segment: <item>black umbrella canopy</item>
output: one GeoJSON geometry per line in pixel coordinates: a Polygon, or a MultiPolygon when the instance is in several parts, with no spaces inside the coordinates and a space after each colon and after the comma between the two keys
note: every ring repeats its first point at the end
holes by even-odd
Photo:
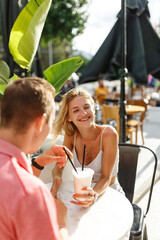
{"type": "MultiPolygon", "coordinates": [[[[126,66],[128,70],[130,75],[134,78],[136,83],[143,84],[147,84],[148,74],[152,74],[156,78],[160,79],[160,39],[152,26],[149,19],[148,0],[127,0],[127,33],[126,31],[127,38],[127,53],[126,66]]],[[[120,11],[117,16],[118,18],[115,24],[94,57],[83,71],[79,81],[79,84],[97,80],[100,74],[104,74],[106,79],[110,80],[120,78],[118,71],[122,66],[122,59],[121,42],[122,28],[121,21],[122,15],[122,11],[120,11]]]]}

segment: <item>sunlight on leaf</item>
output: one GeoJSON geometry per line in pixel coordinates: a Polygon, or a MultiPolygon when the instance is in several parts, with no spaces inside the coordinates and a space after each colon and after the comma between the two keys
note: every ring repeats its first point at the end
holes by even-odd
{"type": "Polygon", "coordinates": [[[37,51],[41,35],[47,15],[51,5],[52,1],[53,0],[30,0],[19,15],[15,22],[11,31],[9,42],[9,48],[11,53],[14,58],[14,61],[23,68],[30,70],[34,58],[37,51]]]}
{"type": "Polygon", "coordinates": [[[0,92],[3,96],[5,90],[10,82],[20,79],[15,73],[10,79],[9,78],[7,84],[0,84],[0,92]]]}
{"type": "Polygon", "coordinates": [[[9,80],[10,82],[20,79],[20,77],[18,77],[15,73],[9,80]]]}
{"type": "Polygon", "coordinates": [[[5,90],[7,86],[8,85],[0,84],[0,92],[3,96],[5,90]]]}
{"type": "Polygon", "coordinates": [[[83,62],[80,57],[74,57],[54,64],[48,68],[43,72],[47,80],[53,85],[56,90],[56,94],[58,92],[61,87],[62,87],[65,82],[72,74],[74,72],[83,64],[83,62]]]}
{"type": "Polygon", "coordinates": [[[6,62],[5,62],[1,60],[0,61],[0,84],[7,84],[10,76],[10,71],[9,67],[6,62]]]}

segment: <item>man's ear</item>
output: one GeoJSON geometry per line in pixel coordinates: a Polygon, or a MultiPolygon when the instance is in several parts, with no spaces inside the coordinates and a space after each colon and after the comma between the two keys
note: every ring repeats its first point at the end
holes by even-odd
{"type": "Polygon", "coordinates": [[[46,113],[43,113],[43,115],[37,117],[35,123],[36,130],[39,132],[41,132],[43,128],[43,126],[45,122],[47,117],[46,113]]]}

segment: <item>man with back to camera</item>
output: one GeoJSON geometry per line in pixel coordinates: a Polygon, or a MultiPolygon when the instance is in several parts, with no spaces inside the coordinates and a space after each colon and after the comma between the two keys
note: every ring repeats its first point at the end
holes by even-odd
{"type": "MultiPolygon", "coordinates": [[[[41,155],[46,156],[33,161],[32,168],[25,154],[30,154],[36,152],[44,141],[51,130],[53,121],[55,116],[54,95],[54,88],[46,80],[39,78],[33,77],[31,78],[24,78],[10,83],[6,89],[1,102],[1,115],[0,138],[0,226],[0,239],[43,240],[63,239],[68,239],[68,233],[66,227],[66,222],[67,210],[65,206],[60,200],[54,199],[50,192],[44,183],[38,177],[44,166],[48,164],[52,161],[57,161],[60,167],[64,166],[66,160],[66,156],[62,146],[54,146],[41,155]],[[47,154],[52,155],[52,157],[47,158],[47,154]]],[[[67,150],[70,155],[73,154],[67,150]]]]}

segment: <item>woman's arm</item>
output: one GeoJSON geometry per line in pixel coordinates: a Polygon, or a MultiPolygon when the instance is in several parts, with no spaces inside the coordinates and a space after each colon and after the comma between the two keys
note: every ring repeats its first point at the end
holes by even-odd
{"type": "MultiPolygon", "coordinates": [[[[52,171],[53,183],[51,188],[51,192],[54,197],[57,198],[57,193],[60,185],[62,181],[62,175],[64,167],[60,168],[56,165],[58,164],[56,164],[52,171]]],[[[67,147],[71,152],[73,148],[73,141],[74,137],[73,136],[69,136],[65,135],[63,144],[66,148],[67,147]]]]}
{"type": "Polygon", "coordinates": [[[102,147],[103,152],[102,165],[102,169],[101,176],[99,180],[94,187],[94,191],[98,193],[98,195],[102,195],[105,192],[106,188],[114,182],[116,176],[112,177],[111,176],[112,171],[116,160],[118,145],[118,135],[115,129],[111,127],[107,127],[104,132],[103,136],[102,147]]]}
{"type": "Polygon", "coordinates": [[[51,192],[54,197],[57,198],[57,193],[60,185],[62,181],[63,166],[62,168],[59,168],[56,164],[52,171],[52,175],[53,181],[51,189],[51,192]]]}
{"type": "Polygon", "coordinates": [[[56,205],[57,213],[57,218],[59,227],[60,239],[63,240],[68,240],[69,238],[69,236],[67,228],[67,209],[63,202],[62,201],[58,199],[54,199],[56,205]]]}

